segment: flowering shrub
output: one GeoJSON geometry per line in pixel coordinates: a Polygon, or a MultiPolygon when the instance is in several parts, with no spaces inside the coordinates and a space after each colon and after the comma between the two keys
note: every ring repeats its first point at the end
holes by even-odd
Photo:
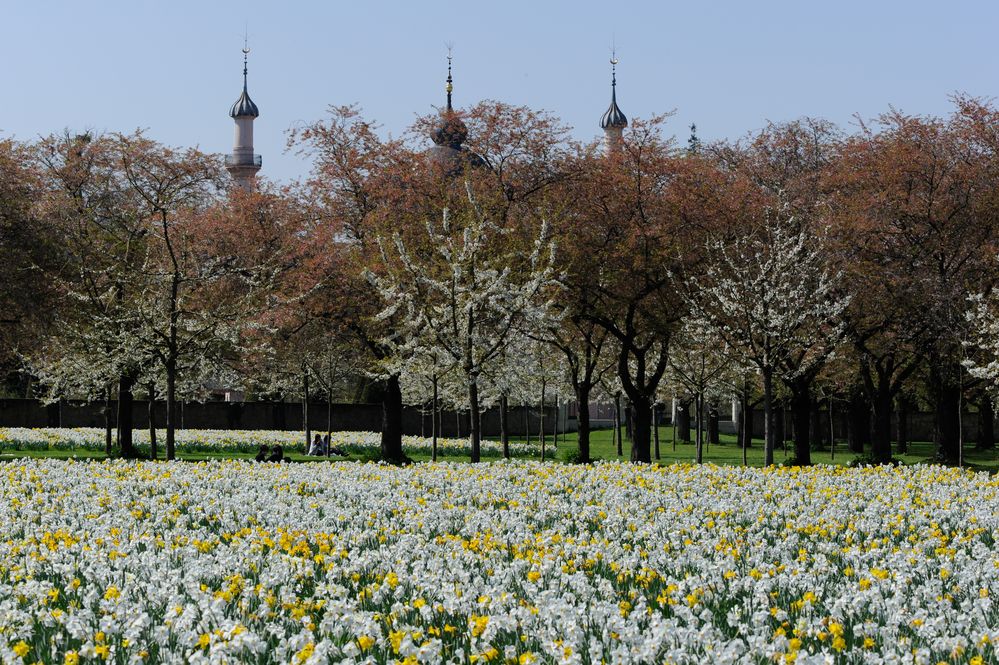
{"type": "MultiPolygon", "coordinates": [[[[175,448],[182,453],[255,453],[261,445],[271,446],[279,443],[288,450],[304,447],[303,433],[299,431],[265,430],[235,430],[177,429],[175,448]]],[[[105,431],[100,428],[0,428],[0,448],[16,448],[22,450],[81,450],[102,451],[105,445],[105,431]]],[[[380,450],[380,432],[332,432],[332,445],[350,453],[372,454],[380,450]]],[[[438,438],[438,451],[440,455],[468,455],[470,451],[469,439],[438,438]]],[[[430,437],[403,436],[403,447],[405,451],[430,453],[431,448],[430,437]]],[[[511,453],[515,455],[540,455],[540,445],[535,443],[510,442],[511,453]]],[[[484,455],[498,456],[503,453],[500,442],[483,440],[482,451],[484,455]]],[[[135,429],[134,436],[136,445],[145,447],[149,445],[149,430],[135,429]]],[[[164,432],[159,430],[159,443],[162,448],[164,432]]]]}
{"type": "Polygon", "coordinates": [[[608,463],[588,467],[502,462],[481,465],[423,464],[401,468],[363,463],[277,465],[228,460],[196,463],[26,461],[0,465],[0,655],[6,663],[250,662],[741,663],[995,663],[999,657],[999,545],[999,481],[986,475],[938,467],[769,469],[703,466],[655,467],[608,463]]]}

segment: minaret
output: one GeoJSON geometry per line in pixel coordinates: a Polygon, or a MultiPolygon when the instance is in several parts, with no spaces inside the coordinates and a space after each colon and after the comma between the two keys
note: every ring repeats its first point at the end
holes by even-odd
{"type": "Polygon", "coordinates": [[[440,113],[440,121],[431,130],[430,135],[435,145],[429,149],[428,153],[433,161],[449,175],[454,175],[461,171],[464,161],[470,161],[473,165],[479,163],[481,159],[467,151],[463,144],[467,137],[468,133],[467,127],[453,108],[452,101],[453,84],[452,71],[452,57],[449,49],[448,58],[448,75],[446,81],[446,108],[440,113]]]}
{"type": "Polygon", "coordinates": [[[232,105],[229,116],[234,119],[235,124],[234,145],[232,154],[226,156],[226,166],[238,186],[245,191],[250,191],[254,188],[255,175],[262,165],[261,155],[255,155],[253,145],[253,122],[259,115],[259,110],[248,94],[247,85],[247,57],[249,50],[244,43],[244,66],[243,70],[244,84],[242,93],[238,100],[232,105]]]}
{"type": "Polygon", "coordinates": [[[453,87],[452,68],[452,55],[449,47],[447,59],[448,61],[448,75],[446,81],[446,92],[447,96],[446,111],[448,113],[453,113],[452,98],[453,87]]]}
{"type": "Polygon", "coordinates": [[[601,118],[600,125],[605,134],[604,142],[605,150],[609,151],[618,147],[622,140],[623,129],[628,126],[628,120],[618,106],[616,100],[616,66],[618,60],[613,52],[610,61],[612,65],[612,99],[608,109],[601,118]]]}

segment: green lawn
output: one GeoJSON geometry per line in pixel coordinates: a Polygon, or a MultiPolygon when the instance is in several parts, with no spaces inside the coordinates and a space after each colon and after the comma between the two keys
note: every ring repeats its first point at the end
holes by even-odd
{"type": "MultiPolygon", "coordinates": [[[[660,429],[660,462],[665,464],[694,462],[696,453],[694,443],[676,442],[675,449],[671,440],[672,428],[663,425],[660,429]]],[[[742,450],[737,446],[735,435],[721,434],[721,444],[711,445],[705,444],[703,461],[718,464],[742,464],[742,450]]],[[[591,432],[591,457],[595,459],[613,460],[630,458],[630,445],[626,437],[623,443],[623,456],[617,456],[613,436],[613,429],[602,429],[591,432]]],[[[846,464],[858,457],[856,453],[851,452],[844,441],[837,440],[835,451],[823,450],[813,450],[811,456],[813,463],[832,464],[846,464]]],[[[975,451],[973,442],[965,448],[965,465],[992,471],[999,471],[999,450],[983,452],[975,451]]],[[[908,454],[894,456],[906,464],[933,462],[934,448],[932,442],[917,442],[910,444],[908,454]]],[[[753,439],[751,447],[747,452],[747,463],[752,466],[763,466],[763,439],[753,439]]],[[[558,457],[563,460],[570,451],[575,451],[577,446],[576,433],[570,433],[565,436],[565,443],[560,439],[558,457]]],[[[775,462],[779,464],[793,457],[793,443],[788,440],[786,449],[778,444],[775,454],[775,462]]]]}
{"type": "MultiPolygon", "coordinates": [[[[660,427],[660,457],[656,460],[663,464],[695,462],[695,446],[691,443],[671,442],[671,427],[660,427]]],[[[742,465],[742,452],[736,445],[734,435],[722,434],[720,444],[705,445],[704,462],[726,465],[742,465]]],[[[104,452],[83,450],[69,451],[25,451],[7,448],[0,452],[0,461],[26,457],[64,459],[104,459],[104,452]]],[[[598,460],[630,459],[630,444],[625,438],[623,456],[617,457],[611,428],[591,431],[591,458],[598,460]]],[[[984,452],[974,451],[974,444],[969,444],[965,451],[966,466],[992,472],[999,472],[999,451],[995,450],[984,452]]],[[[577,450],[577,441],[575,432],[560,436],[557,449],[551,436],[546,437],[547,460],[565,461],[577,450]]],[[[845,443],[838,440],[834,454],[828,450],[812,451],[812,462],[826,464],[847,464],[858,456],[849,451],[845,443]]],[[[907,455],[895,456],[906,464],[933,461],[933,444],[929,442],[916,442],[911,444],[907,455]]],[[[178,458],[190,461],[227,458],[253,459],[253,453],[181,453],[178,458]]],[[[763,441],[755,438],[747,454],[747,463],[752,466],[763,466],[763,441]]],[[[778,445],[774,461],[779,464],[793,456],[793,446],[789,440],[786,449],[778,445]]],[[[292,451],[285,456],[293,462],[316,461],[320,459],[292,451]]],[[[438,456],[441,461],[467,461],[467,456],[438,456]]],[[[414,461],[430,461],[429,453],[412,454],[414,461]]],[[[366,460],[364,456],[353,455],[346,460],[366,460]]],[[[495,456],[483,456],[483,460],[499,459],[495,456]]],[[[523,436],[512,440],[524,441],[523,436]]],[[[537,443],[537,435],[531,439],[537,443]]],[[[345,460],[334,456],[333,460],[345,460]]]]}

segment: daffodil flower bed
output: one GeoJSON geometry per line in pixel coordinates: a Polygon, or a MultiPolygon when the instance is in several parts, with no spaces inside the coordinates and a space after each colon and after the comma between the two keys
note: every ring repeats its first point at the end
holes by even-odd
{"type": "MultiPolygon", "coordinates": [[[[177,429],[175,436],[177,451],[183,453],[255,453],[261,445],[271,446],[279,443],[288,450],[304,448],[304,435],[301,431],[257,430],[177,429]]],[[[99,451],[105,448],[105,430],[98,428],[0,428],[0,449],[9,448],[32,451],[55,450],[80,450],[99,451]]],[[[332,432],[332,446],[350,453],[371,454],[380,451],[380,432],[332,432]]],[[[467,438],[438,438],[438,455],[466,456],[470,454],[470,444],[467,438]]],[[[429,453],[432,445],[431,437],[403,436],[404,451],[429,453]]],[[[511,453],[515,455],[540,455],[539,443],[510,442],[511,453]]],[[[498,441],[482,440],[481,447],[483,456],[500,456],[503,448],[498,441]]],[[[149,447],[149,431],[137,428],[133,433],[136,445],[145,448],[149,447]]],[[[164,432],[160,429],[158,441],[163,445],[164,432]]]]}
{"type": "Polygon", "coordinates": [[[369,464],[262,464],[233,460],[198,463],[35,461],[0,464],[0,658],[9,663],[271,662],[464,663],[994,663],[999,661],[999,479],[939,467],[767,469],[705,466],[652,467],[617,463],[573,466],[518,462],[392,466],[369,464]]]}

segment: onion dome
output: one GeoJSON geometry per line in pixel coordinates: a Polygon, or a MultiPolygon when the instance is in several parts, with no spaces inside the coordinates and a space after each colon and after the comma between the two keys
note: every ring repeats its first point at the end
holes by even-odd
{"type": "Polygon", "coordinates": [[[230,117],[234,118],[245,117],[251,117],[255,118],[259,116],[259,111],[257,105],[253,102],[248,93],[247,86],[247,57],[248,49],[244,48],[244,68],[243,72],[244,80],[244,84],[241,96],[236,101],[232,106],[230,110],[230,117]]]}
{"type": "Polygon", "coordinates": [[[467,139],[468,132],[467,128],[463,122],[457,115],[452,112],[443,114],[441,123],[432,131],[431,137],[434,143],[439,146],[445,146],[456,150],[460,150],[463,142],[467,139]]]}
{"type": "Polygon", "coordinates": [[[625,115],[618,106],[616,100],[616,65],[618,60],[613,57],[610,61],[612,65],[612,97],[610,105],[608,109],[601,118],[600,125],[601,129],[618,128],[623,128],[628,126],[628,121],[625,115]]]}
{"type": "Polygon", "coordinates": [[[446,89],[447,97],[446,109],[441,113],[441,122],[431,132],[431,138],[436,145],[450,148],[460,151],[462,143],[466,140],[468,133],[467,127],[454,111],[452,103],[453,82],[451,68],[451,56],[448,55],[448,73],[446,89]]]}
{"type": "Polygon", "coordinates": [[[463,145],[468,135],[467,127],[453,107],[452,102],[453,82],[451,70],[451,58],[450,53],[448,57],[447,98],[446,108],[440,113],[440,120],[429,133],[434,145],[427,152],[430,159],[449,176],[454,176],[461,172],[465,166],[479,167],[485,165],[485,161],[463,145]]]}

